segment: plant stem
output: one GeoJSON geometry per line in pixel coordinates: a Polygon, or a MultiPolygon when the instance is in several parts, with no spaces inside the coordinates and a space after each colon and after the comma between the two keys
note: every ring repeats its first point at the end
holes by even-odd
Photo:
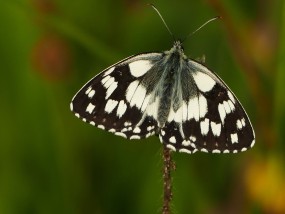
{"type": "Polygon", "coordinates": [[[171,212],[170,207],[171,201],[173,197],[172,188],[172,184],[171,171],[174,170],[175,170],[175,165],[171,157],[171,152],[164,144],[163,149],[163,186],[164,190],[163,203],[162,214],[170,214],[171,212]]]}

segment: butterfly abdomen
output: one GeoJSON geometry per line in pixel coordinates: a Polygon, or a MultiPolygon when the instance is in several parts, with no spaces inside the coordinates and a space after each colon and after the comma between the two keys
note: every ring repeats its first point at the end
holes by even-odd
{"type": "Polygon", "coordinates": [[[171,66],[165,66],[164,75],[163,74],[164,77],[162,83],[162,91],[160,97],[160,102],[158,112],[158,119],[160,127],[164,127],[163,126],[167,120],[170,111],[171,105],[172,102],[177,90],[175,87],[177,87],[177,83],[179,74],[179,70],[177,66],[179,63],[180,58],[179,54],[175,53],[174,53],[167,58],[166,59],[166,64],[168,64],[171,66]]]}

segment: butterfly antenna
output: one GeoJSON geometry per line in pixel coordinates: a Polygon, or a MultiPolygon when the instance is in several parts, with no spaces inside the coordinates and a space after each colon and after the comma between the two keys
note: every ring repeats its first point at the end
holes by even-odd
{"type": "Polygon", "coordinates": [[[182,40],[182,43],[187,39],[190,37],[202,28],[209,23],[218,19],[222,19],[222,17],[220,16],[216,16],[218,17],[215,17],[207,21],[194,31],[189,34],[187,35],[189,36],[184,37],[186,38],[182,40]]]}
{"type": "Polygon", "coordinates": [[[173,34],[166,23],[159,11],[153,4],[147,4],[150,6],[155,10],[161,19],[168,31],[173,38],[175,42],[175,38],[173,34]]]}

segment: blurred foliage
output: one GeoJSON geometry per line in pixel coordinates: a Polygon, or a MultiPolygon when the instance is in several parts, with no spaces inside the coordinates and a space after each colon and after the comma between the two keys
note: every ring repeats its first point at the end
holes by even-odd
{"type": "MultiPolygon", "coordinates": [[[[129,141],[92,127],[77,119],[69,110],[69,102],[78,89],[88,80],[106,67],[125,57],[135,53],[170,49],[172,42],[171,38],[157,16],[151,8],[146,6],[147,1],[113,1],[85,0],[79,1],[59,0],[1,0],[0,5],[0,96],[1,100],[0,155],[0,214],[29,214],[66,213],[70,214],[93,213],[99,214],[116,213],[160,213],[162,201],[162,170],[161,145],[156,137],[139,141],[129,141]]],[[[179,37],[183,37],[207,20],[217,15],[222,15],[223,19],[207,26],[185,42],[185,52],[194,59],[206,54],[206,64],[220,75],[236,94],[249,114],[256,132],[256,144],[254,148],[244,153],[232,155],[213,155],[198,153],[190,155],[173,153],[177,168],[173,175],[174,194],[173,209],[175,213],[285,213],[285,188],[284,149],[285,103],[284,94],[285,74],[285,4],[282,0],[264,1],[260,0],[248,1],[205,0],[201,1],[166,1],[158,0],[153,2],[160,10],[173,32],[179,37]]]]}

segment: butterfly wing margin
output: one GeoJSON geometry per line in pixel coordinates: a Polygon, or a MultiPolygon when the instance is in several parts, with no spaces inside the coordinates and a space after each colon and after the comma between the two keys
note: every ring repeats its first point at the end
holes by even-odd
{"type": "Polygon", "coordinates": [[[182,97],[178,99],[181,104],[177,111],[173,111],[173,105],[169,116],[168,121],[159,133],[161,141],[167,145],[170,149],[182,152],[193,153],[197,151],[216,153],[224,153],[244,151],[254,146],[255,140],[254,132],[249,119],[241,104],[225,83],[219,77],[204,66],[192,60],[188,60],[184,70],[186,72],[180,80],[182,89],[182,97]]]}
{"type": "Polygon", "coordinates": [[[153,117],[143,114],[149,104],[150,92],[142,82],[144,76],[152,67],[157,60],[161,59],[162,55],[161,53],[146,53],[129,57],[115,64],[104,70],[93,78],[82,87],[73,98],[71,102],[70,107],[77,117],[88,123],[97,127],[114,133],[125,138],[136,139],[147,137],[154,134],[157,128],[157,124],[153,117]]]}

